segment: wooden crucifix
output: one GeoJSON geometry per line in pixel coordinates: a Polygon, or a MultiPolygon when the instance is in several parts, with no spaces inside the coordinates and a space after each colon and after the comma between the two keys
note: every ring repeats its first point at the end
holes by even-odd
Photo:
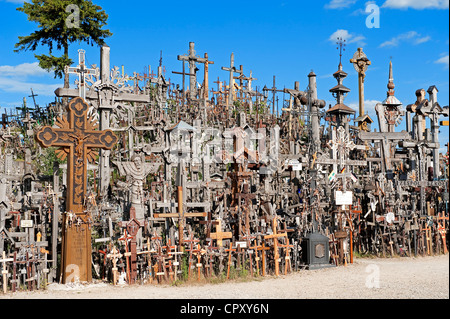
{"type": "Polygon", "coordinates": [[[106,255],[106,259],[107,258],[112,260],[113,268],[112,266],[113,280],[113,285],[116,285],[118,280],[118,271],[117,264],[118,260],[122,257],[122,255],[116,247],[114,246],[109,254],[106,255]]]}
{"type": "Polygon", "coordinates": [[[353,57],[350,61],[354,66],[355,69],[358,74],[359,97],[359,118],[365,115],[364,108],[364,90],[365,74],[367,70],[369,65],[371,65],[371,61],[367,57],[362,48],[358,48],[353,57]]]}
{"type": "MultiPolygon", "coordinates": [[[[196,56],[196,53],[194,48],[195,44],[194,42],[190,42],[189,45],[189,54],[187,55],[178,55],[178,60],[183,61],[183,67],[186,60],[189,64],[190,87],[190,98],[191,100],[196,98],[196,83],[197,81],[196,76],[196,72],[198,69],[196,67],[196,63],[204,63],[207,61],[207,57],[203,58],[196,56]]],[[[207,68],[207,63],[206,66],[207,68]]],[[[184,69],[183,72],[184,74],[184,69]]]]}
{"type": "Polygon", "coordinates": [[[273,239],[274,260],[275,264],[275,275],[279,277],[279,262],[280,260],[278,248],[278,238],[284,237],[287,238],[287,233],[285,232],[281,233],[277,233],[277,218],[276,216],[273,220],[272,225],[273,234],[264,236],[264,239],[273,239]]]}
{"type": "Polygon", "coordinates": [[[208,59],[208,55],[206,52],[204,55],[205,62],[203,63],[205,64],[204,69],[204,89],[203,94],[204,94],[203,98],[206,100],[210,99],[209,98],[209,64],[214,64],[214,61],[209,61],[208,59]]]}
{"type": "Polygon", "coordinates": [[[227,104],[230,110],[235,98],[235,94],[234,89],[235,89],[234,84],[234,73],[242,74],[241,73],[242,71],[237,69],[234,65],[234,53],[231,53],[230,62],[230,67],[222,67],[222,70],[230,72],[229,83],[228,100],[227,104]]]}
{"type": "Polygon", "coordinates": [[[68,159],[67,167],[68,171],[67,176],[66,214],[64,216],[62,236],[62,257],[61,261],[63,284],[69,275],[73,282],[78,277],[80,281],[92,281],[91,247],[90,216],[84,209],[87,184],[87,161],[93,161],[98,153],[92,148],[99,148],[111,150],[118,140],[115,134],[110,130],[97,131],[98,124],[92,117],[88,119],[87,114],[90,107],[82,98],[78,97],[71,100],[69,104],[67,117],[58,118],[56,123],[59,128],[53,128],[49,126],[42,127],[36,135],[37,141],[44,147],[62,147],[57,151],[57,155],[61,160],[68,159]],[[67,223],[68,213],[74,214],[80,222],[75,228],[67,223]]]}

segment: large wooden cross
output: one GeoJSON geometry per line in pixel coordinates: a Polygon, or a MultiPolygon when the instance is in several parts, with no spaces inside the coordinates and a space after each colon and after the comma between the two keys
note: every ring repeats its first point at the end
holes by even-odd
{"type": "Polygon", "coordinates": [[[230,72],[229,83],[229,89],[228,94],[229,98],[227,103],[228,107],[231,107],[233,103],[235,98],[234,85],[234,73],[242,74],[242,71],[237,69],[234,65],[234,53],[231,53],[230,63],[230,67],[222,67],[222,70],[230,72]]]}
{"type": "MultiPolygon", "coordinates": [[[[178,55],[178,60],[183,61],[183,66],[186,60],[189,64],[190,88],[189,87],[190,92],[190,96],[191,100],[196,98],[196,83],[197,81],[196,76],[196,72],[198,69],[196,67],[196,63],[204,63],[207,61],[207,57],[203,58],[196,56],[196,53],[194,48],[195,44],[194,42],[190,42],[189,45],[189,54],[187,55],[178,55]]],[[[184,74],[184,69],[183,72],[184,74]]]]}
{"type": "Polygon", "coordinates": [[[46,126],[39,130],[36,136],[37,141],[44,147],[62,147],[57,152],[57,156],[63,160],[67,157],[68,163],[66,206],[66,212],[63,224],[62,245],[62,274],[64,284],[67,276],[74,272],[73,281],[77,276],[80,281],[91,281],[92,277],[91,270],[91,238],[88,213],[84,211],[84,206],[87,183],[87,161],[93,161],[98,154],[92,148],[112,149],[118,140],[115,134],[110,130],[96,131],[98,125],[92,117],[88,119],[87,114],[89,106],[82,98],[78,97],[71,100],[69,104],[67,117],[59,118],[56,121],[58,128],[46,126]],[[66,223],[68,216],[76,216],[79,226],[69,226],[70,223],[66,223]]]}
{"type": "Polygon", "coordinates": [[[280,260],[278,248],[278,238],[284,237],[287,238],[287,233],[285,232],[281,233],[277,233],[277,218],[275,217],[272,224],[273,232],[271,235],[268,235],[264,236],[264,239],[273,239],[274,260],[275,264],[275,275],[279,277],[279,262],[280,260]]]}

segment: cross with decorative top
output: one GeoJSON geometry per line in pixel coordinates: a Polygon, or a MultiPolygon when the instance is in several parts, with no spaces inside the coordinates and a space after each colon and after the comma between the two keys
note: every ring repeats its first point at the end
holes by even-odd
{"type": "Polygon", "coordinates": [[[93,117],[87,118],[89,106],[82,98],[78,97],[71,100],[69,104],[67,117],[57,118],[56,123],[58,128],[47,126],[43,127],[36,135],[37,141],[44,147],[61,147],[56,153],[60,160],[68,159],[67,168],[67,178],[66,213],[74,214],[82,221],[81,228],[67,227],[68,223],[63,222],[64,227],[62,237],[62,271],[64,284],[67,276],[66,270],[72,272],[74,265],[79,268],[79,281],[91,281],[92,277],[91,270],[91,236],[89,224],[90,216],[84,209],[87,181],[87,161],[94,161],[98,153],[92,148],[112,149],[118,139],[114,133],[110,130],[97,131],[98,124],[93,117]],[[69,266],[70,270],[65,268],[69,266]]]}

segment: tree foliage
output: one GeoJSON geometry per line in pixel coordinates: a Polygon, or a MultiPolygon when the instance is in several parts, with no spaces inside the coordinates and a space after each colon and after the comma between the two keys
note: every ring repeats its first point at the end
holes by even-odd
{"type": "MultiPolygon", "coordinates": [[[[28,20],[38,24],[38,30],[27,36],[19,36],[19,42],[15,44],[15,52],[32,50],[30,51],[34,51],[40,46],[47,46],[49,50],[49,54],[35,55],[39,62],[40,67],[49,71],[53,71],[56,78],[62,78],[64,74],[64,67],[73,63],[69,56],[69,44],[76,42],[84,42],[92,46],[96,44],[100,46],[104,44],[105,38],[109,37],[113,34],[108,30],[103,28],[107,23],[108,16],[100,6],[93,4],[91,0],[33,0],[30,2],[25,2],[22,7],[17,8],[17,10],[24,13],[28,16],[28,20]],[[62,56],[57,56],[53,55],[55,49],[63,52],[62,56]]],[[[65,80],[65,87],[68,87],[68,78],[66,75],[65,80]]]]}

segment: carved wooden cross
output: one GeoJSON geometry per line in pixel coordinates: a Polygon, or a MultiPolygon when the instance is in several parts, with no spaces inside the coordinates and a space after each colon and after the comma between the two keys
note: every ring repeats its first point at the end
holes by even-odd
{"type": "Polygon", "coordinates": [[[446,233],[445,220],[449,221],[449,217],[445,217],[445,213],[443,212],[442,211],[442,216],[439,212],[438,217],[438,230],[442,238],[444,249],[444,254],[447,254],[448,252],[447,246],[446,243],[446,233]],[[442,225],[439,221],[442,220],[442,225]]]}
{"type": "Polygon", "coordinates": [[[116,247],[114,246],[109,254],[106,255],[106,258],[111,259],[113,264],[112,273],[113,271],[113,284],[116,285],[118,280],[118,273],[117,262],[122,256],[122,255],[116,247]]]}
{"type": "Polygon", "coordinates": [[[277,233],[277,220],[276,216],[273,220],[272,226],[273,230],[273,234],[264,236],[264,239],[273,239],[274,260],[275,264],[275,275],[279,277],[279,259],[278,242],[278,238],[285,237],[287,238],[287,233],[285,232],[281,233],[277,233]]]}
{"type": "Polygon", "coordinates": [[[37,141],[44,147],[62,147],[57,152],[57,156],[63,160],[67,157],[68,161],[67,184],[66,211],[76,214],[83,222],[80,229],[73,229],[76,227],[64,227],[63,231],[62,258],[62,264],[63,283],[65,283],[68,272],[78,274],[80,281],[91,281],[92,277],[91,272],[91,234],[88,226],[89,216],[84,210],[84,205],[87,183],[87,160],[93,161],[98,153],[92,148],[112,149],[118,140],[115,134],[110,130],[96,131],[98,126],[93,118],[87,118],[89,106],[82,98],[78,97],[71,100],[69,104],[67,117],[56,119],[57,128],[46,126],[39,130],[36,136],[37,141]]]}

